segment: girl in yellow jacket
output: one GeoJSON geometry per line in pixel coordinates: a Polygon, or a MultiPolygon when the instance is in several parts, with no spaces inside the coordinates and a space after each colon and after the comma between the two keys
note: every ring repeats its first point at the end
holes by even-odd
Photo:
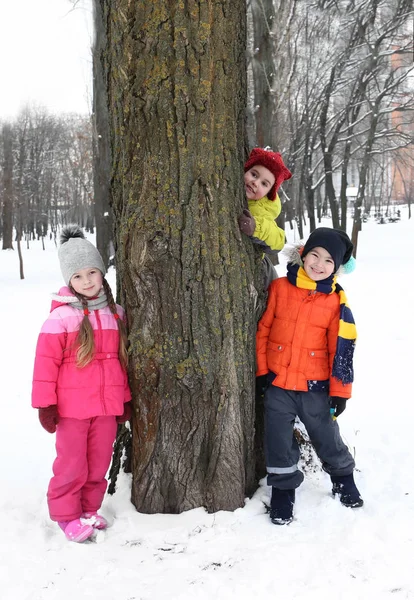
{"type": "Polygon", "coordinates": [[[292,175],[284,164],[280,153],[270,151],[259,148],[254,148],[244,166],[244,182],[246,195],[248,202],[248,209],[245,209],[238,219],[240,230],[251,238],[252,242],[259,246],[264,252],[263,260],[265,283],[265,289],[267,289],[271,281],[276,278],[276,273],[270,258],[274,254],[281,250],[285,243],[285,233],[275,222],[281,211],[281,202],[277,192],[283,181],[290,179],[292,175]]]}
{"type": "Polygon", "coordinates": [[[363,501],[355,484],[353,474],[355,463],[341,437],[335,417],[342,413],[351,394],[353,377],[353,354],[356,337],[355,323],[344,292],[336,281],[336,273],[342,264],[345,271],[353,271],[352,244],[346,233],[340,230],[322,227],[313,231],[300,253],[291,256],[286,277],[276,279],[270,284],[266,310],[259,322],[256,340],[257,376],[267,378],[268,386],[265,392],[265,452],[268,485],[272,487],[270,518],[273,524],[286,524],[292,522],[295,490],[303,482],[303,475],[298,469],[299,449],[293,431],[295,417],[299,416],[305,426],[324,469],[331,477],[334,494],[338,494],[342,504],[353,508],[362,506],[363,501]]]}

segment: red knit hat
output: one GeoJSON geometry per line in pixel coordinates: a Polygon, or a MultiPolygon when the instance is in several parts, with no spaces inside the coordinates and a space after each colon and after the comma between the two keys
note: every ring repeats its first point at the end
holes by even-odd
{"type": "Polygon", "coordinates": [[[256,165],[261,165],[268,169],[275,176],[275,182],[271,189],[267,195],[268,199],[273,201],[276,197],[277,191],[282,183],[292,177],[292,173],[287,168],[284,164],[280,153],[262,149],[263,148],[254,148],[251,152],[249,157],[244,166],[244,173],[256,165]]]}

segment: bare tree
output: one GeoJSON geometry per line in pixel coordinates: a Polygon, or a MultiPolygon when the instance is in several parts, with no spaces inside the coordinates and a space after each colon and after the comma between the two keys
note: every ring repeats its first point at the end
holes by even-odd
{"type": "Polygon", "coordinates": [[[23,259],[21,245],[26,223],[24,212],[25,212],[25,199],[23,189],[24,170],[27,156],[27,132],[29,121],[29,115],[27,110],[23,110],[20,114],[18,119],[14,126],[16,138],[16,183],[16,216],[15,220],[16,236],[19,257],[20,271],[20,278],[24,280],[24,274],[23,259]]]}
{"type": "Polygon", "coordinates": [[[79,115],[51,115],[43,108],[26,106],[13,122],[4,124],[0,148],[0,177],[3,184],[0,193],[1,210],[0,225],[5,224],[3,244],[9,239],[14,225],[17,243],[26,237],[27,245],[35,237],[42,240],[50,229],[55,236],[57,229],[62,223],[77,220],[90,231],[94,230],[93,208],[92,136],[90,118],[79,115]],[[14,200],[10,206],[10,192],[14,200]],[[9,195],[5,194],[5,189],[9,190],[9,195]]]}
{"type": "MultiPolygon", "coordinates": [[[[297,220],[300,233],[305,216],[305,204],[311,231],[315,226],[315,209],[319,218],[329,211],[334,226],[346,227],[348,178],[362,162],[370,128],[370,111],[390,70],[396,68],[394,57],[410,51],[412,56],[412,37],[403,35],[404,26],[413,16],[411,0],[372,0],[323,2],[297,0],[293,14],[291,2],[284,2],[283,9],[293,18],[283,21],[288,24],[289,35],[275,27],[273,31],[276,39],[284,38],[282,49],[292,67],[288,75],[283,70],[283,60],[279,61],[273,84],[275,96],[280,89],[288,98],[287,102],[278,103],[273,119],[279,124],[281,139],[289,140],[288,161],[294,173],[289,189],[293,202],[287,209],[297,220]]],[[[409,120],[409,103],[400,99],[404,90],[404,77],[400,77],[398,83],[383,97],[379,108],[383,116],[379,118],[374,136],[374,145],[370,152],[367,168],[373,167],[376,153],[393,153],[396,148],[412,143],[412,136],[404,135],[402,126],[389,117],[386,124],[385,112],[405,111],[409,120]]],[[[279,2],[275,1],[274,5],[278,15],[279,2]]]]}
{"type": "Polygon", "coordinates": [[[94,180],[94,211],[96,227],[96,241],[97,247],[101,254],[105,264],[109,265],[110,258],[113,253],[113,221],[109,195],[110,191],[111,162],[109,136],[107,97],[103,66],[103,52],[106,42],[106,35],[100,2],[96,2],[94,8],[95,40],[93,51],[93,150],[94,180]]]}
{"type": "Polygon", "coordinates": [[[2,189],[3,203],[2,217],[3,225],[3,241],[2,250],[13,249],[12,239],[13,235],[13,142],[12,129],[9,123],[5,123],[2,128],[3,148],[3,191],[2,189]]]}
{"type": "Polygon", "coordinates": [[[275,73],[274,35],[273,28],[276,14],[273,0],[251,0],[249,4],[252,12],[253,38],[253,45],[251,61],[254,100],[255,142],[251,145],[264,147],[273,145],[272,126],[274,113],[273,90],[273,84],[275,73]]]}

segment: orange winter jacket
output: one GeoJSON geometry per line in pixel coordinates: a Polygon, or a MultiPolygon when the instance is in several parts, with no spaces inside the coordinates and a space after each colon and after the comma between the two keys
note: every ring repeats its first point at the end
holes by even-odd
{"type": "Polygon", "coordinates": [[[345,398],[350,398],[353,384],[344,384],[331,375],[336,348],[339,326],[340,303],[338,293],[325,294],[297,287],[289,282],[284,276],[271,282],[268,292],[267,308],[259,322],[256,338],[257,376],[266,374],[270,371],[277,375],[272,384],[285,389],[299,391],[309,391],[308,381],[329,381],[329,395],[345,398]]]}

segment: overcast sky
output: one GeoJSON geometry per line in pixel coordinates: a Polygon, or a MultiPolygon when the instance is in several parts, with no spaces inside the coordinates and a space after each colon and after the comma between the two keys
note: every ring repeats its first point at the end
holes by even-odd
{"type": "Polygon", "coordinates": [[[0,120],[13,118],[26,103],[34,103],[43,105],[51,112],[90,112],[92,91],[91,76],[91,47],[93,39],[92,26],[92,0],[80,0],[74,10],[70,0],[0,0],[0,120]]]}

